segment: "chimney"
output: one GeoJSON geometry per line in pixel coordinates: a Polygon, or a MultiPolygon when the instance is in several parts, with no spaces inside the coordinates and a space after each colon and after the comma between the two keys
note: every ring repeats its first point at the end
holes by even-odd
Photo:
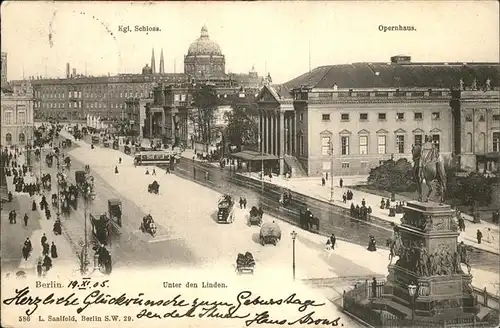
{"type": "Polygon", "coordinates": [[[73,68],[72,71],[72,76],[75,77],[76,77],[76,68],[73,68]]]}
{"type": "Polygon", "coordinates": [[[70,65],[68,62],[66,65],[66,78],[69,78],[70,76],[70,65]]]}

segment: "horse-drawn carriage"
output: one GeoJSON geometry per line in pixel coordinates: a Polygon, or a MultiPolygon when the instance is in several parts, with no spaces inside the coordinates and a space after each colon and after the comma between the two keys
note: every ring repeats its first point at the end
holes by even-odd
{"type": "Polygon", "coordinates": [[[154,183],[149,184],[148,187],[148,191],[149,193],[153,193],[158,194],[159,192],[159,185],[157,181],[156,180],[152,182],[154,183]]]}
{"type": "Polygon", "coordinates": [[[117,199],[109,199],[108,202],[108,212],[110,217],[117,225],[121,227],[122,225],[122,204],[121,200],[117,199]]]}
{"type": "Polygon", "coordinates": [[[226,194],[221,197],[218,202],[217,222],[221,222],[230,223],[234,222],[234,201],[231,196],[226,194]]]}
{"type": "Polygon", "coordinates": [[[155,236],[157,228],[156,229],[156,225],[150,213],[149,215],[144,216],[141,223],[140,230],[144,233],[149,233],[153,237],[155,236]]]}
{"type": "Polygon", "coordinates": [[[260,226],[262,223],[263,212],[261,208],[257,209],[257,207],[256,206],[252,206],[249,215],[248,225],[256,225],[260,226]]]}
{"type": "Polygon", "coordinates": [[[287,206],[291,203],[292,197],[291,192],[288,190],[284,190],[280,197],[279,201],[281,205],[286,206],[287,206]]]}
{"type": "Polygon", "coordinates": [[[61,142],[61,147],[63,148],[67,148],[71,147],[72,143],[73,142],[69,139],[67,139],[61,142]]]}
{"type": "Polygon", "coordinates": [[[95,252],[94,259],[94,267],[100,269],[98,270],[102,272],[105,274],[110,274],[112,270],[112,265],[111,256],[108,250],[102,245],[98,245],[92,248],[95,252]]]}
{"type": "Polygon", "coordinates": [[[77,188],[79,189],[83,196],[85,200],[95,199],[94,184],[93,177],[88,174],[87,171],[81,171],[81,170],[75,172],[75,179],[77,188]]]}
{"type": "Polygon", "coordinates": [[[94,215],[90,214],[90,220],[92,227],[92,231],[94,236],[100,244],[105,245],[110,244],[111,240],[111,236],[120,234],[119,228],[121,227],[122,219],[122,214],[121,201],[118,199],[108,199],[108,212],[100,215],[94,215]]]}
{"type": "Polygon", "coordinates": [[[103,145],[105,148],[109,148],[110,147],[110,143],[108,139],[104,139],[103,141],[103,145]]]}
{"type": "Polygon", "coordinates": [[[44,173],[41,179],[42,186],[44,190],[46,190],[50,191],[51,189],[51,175],[47,173],[45,175],[44,173]]]}
{"type": "Polygon", "coordinates": [[[67,156],[64,158],[64,162],[68,170],[72,169],[71,168],[71,160],[69,156],[67,156]]]}
{"type": "Polygon", "coordinates": [[[244,253],[246,254],[239,253],[237,257],[236,264],[236,272],[239,274],[248,273],[252,274],[254,273],[255,265],[255,261],[253,255],[249,252],[244,253]]]}
{"type": "Polygon", "coordinates": [[[277,242],[281,239],[281,230],[278,225],[273,221],[274,222],[270,222],[262,224],[259,239],[260,237],[260,242],[263,246],[266,244],[272,244],[276,246],[277,242]]]}

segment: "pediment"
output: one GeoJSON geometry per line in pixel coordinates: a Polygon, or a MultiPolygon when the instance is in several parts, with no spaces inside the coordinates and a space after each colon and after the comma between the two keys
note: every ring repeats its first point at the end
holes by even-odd
{"type": "Polygon", "coordinates": [[[414,134],[424,134],[425,132],[425,131],[419,128],[415,129],[412,131],[414,134]]]}
{"type": "Polygon", "coordinates": [[[279,103],[279,100],[273,94],[269,89],[267,86],[264,86],[261,91],[258,97],[257,101],[270,102],[274,102],[279,103]]]}
{"type": "Polygon", "coordinates": [[[333,133],[332,132],[328,130],[325,130],[321,132],[320,131],[320,135],[332,135],[333,133]]]}
{"type": "Polygon", "coordinates": [[[379,129],[379,130],[375,132],[378,134],[386,134],[389,132],[387,130],[383,129],[379,129]]]}
{"type": "Polygon", "coordinates": [[[351,132],[345,129],[344,129],[338,133],[341,135],[350,135],[351,133],[351,132]]]}
{"type": "Polygon", "coordinates": [[[368,130],[364,129],[361,130],[357,133],[360,134],[370,134],[370,132],[368,130]]]}
{"type": "Polygon", "coordinates": [[[400,128],[396,130],[395,129],[394,133],[399,134],[406,134],[406,131],[400,128]]]}
{"type": "Polygon", "coordinates": [[[433,128],[433,129],[429,131],[432,133],[441,133],[442,131],[441,130],[437,128],[433,128]]]}

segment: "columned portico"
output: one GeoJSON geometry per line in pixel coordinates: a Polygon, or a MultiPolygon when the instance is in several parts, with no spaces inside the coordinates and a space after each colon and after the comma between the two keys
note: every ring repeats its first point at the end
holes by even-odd
{"type": "Polygon", "coordinates": [[[285,162],[284,164],[284,160],[285,148],[284,150],[285,145],[284,132],[285,132],[284,111],[280,110],[279,113],[279,161],[280,175],[283,175],[285,171],[284,168],[285,162]]]}

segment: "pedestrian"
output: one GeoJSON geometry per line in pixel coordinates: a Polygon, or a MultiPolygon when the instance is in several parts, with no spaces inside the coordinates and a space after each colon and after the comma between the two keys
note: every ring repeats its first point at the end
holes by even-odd
{"type": "Polygon", "coordinates": [[[478,229],[477,228],[477,233],[476,235],[478,244],[481,244],[481,240],[483,236],[480,230],[478,229]]]}
{"type": "Polygon", "coordinates": [[[243,209],[243,201],[242,197],[240,197],[239,202],[240,209],[243,209]]]}
{"type": "Polygon", "coordinates": [[[346,193],[344,193],[343,196],[343,202],[346,203],[347,197],[346,193]]]}
{"type": "Polygon", "coordinates": [[[51,216],[51,212],[50,212],[49,208],[46,207],[45,212],[45,213],[47,220],[50,220],[51,216]]]}
{"type": "Polygon", "coordinates": [[[24,218],[24,224],[26,228],[28,224],[28,220],[29,218],[27,214],[28,213],[25,213],[24,218]]]}
{"type": "Polygon", "coordinates": [[[325,187],[325,178],[322,177],[321,182],[323,187],[324,185],[325,187]]]}
{"type": "Polygon", "coordinates": [[[372,282],[372,298],[376,298],[377,296],[377,281],[375,277],[373,277],[372,282]]]}
{"type": "Polygon", "coordinates": [[[245,197],[243,199],[243,205],[244,209],[246,209],[247,201],[245,197]]]}
{"type": "Polygon", "coordinates": [[[491,230],[489,227],[486,232],[486,242],[488,243],[492,243],[493,241],[493,237],[491,231],[491,230]]]}
{"type": "Polygon", "coordinates": [[[45,256],[49,254],[49,244],[47,243],[43,243],[42,245],[43,251],[43,255],[45,256]]]}
{"type": "Polygon", "coordinates": [[[47,238],[45,234],[44,232],[41,238],[41,243],[42,247],[44,243],[45,244],[47,242],[47,238]]]}
{"type": "Polygon", "coordinates": [[[362,200],[362,206],[366,206],[366,202],[364,198],[362,200]]]}
{"type": "Polygon", "coordinates": [[[16,224],[17,222],[16,220],[17,214],[15,210],[12,211],[13,215],[12,216],[13,224],[16,224]]]}
{"type": "Polygon", "coordinates": [[[153,167],[152,174],[152,175],[156,175],[155,169],[153,167]]]}
{"type": "Polygon", "coordinates": [[[116,165],[115,168],[115,174],[118,174],[118,170],[116,165]]]}
{"type": "Polygon", "coordinates": [[[326,172],[325,177],[327,181],[328,179],[328,172],[326,172]]]}
{"type": "Polygon", "coordinates": [[[50,249],[52,259],[53,258],[57,258],[58,256],[57,252],[57,248],[55,244],[54,243],[53,241],[50,249]]]}
{"type": "Polygon", "coordinates": [[[42,277],[43,270],[42,266],[42,262],[40,258],[39,261],[37,263],[37,273],[38,277],[42,277]]]}
{"type": "Polygon", "coordinates": [[[343,179],[341,178],[339,182],[340,188],[343,188],[343,179]]]}
{"type": "Polygon", "coordinates": [[[119,160],[119,164],[123,163],[122,162],[122,158],[120,156],[119,160]]]}

